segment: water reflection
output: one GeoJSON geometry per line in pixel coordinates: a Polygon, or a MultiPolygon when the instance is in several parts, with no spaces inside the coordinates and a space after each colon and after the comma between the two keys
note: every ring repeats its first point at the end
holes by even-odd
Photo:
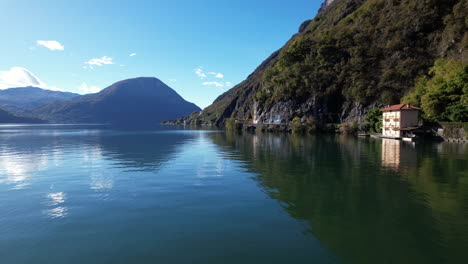
{"type": "Polygon", "coordinates": [[[55,208],[44,210],[44,214],[51,218],[64,218],[67,214],[67,208],[62,206],[60,206],[55,208]]]}
{"type": "Polygon", "coordinates": [[[64,192],[58,192],[56,193],[50,193],[47,195],[48,201],[48,203],[46,203],[50,206],[56,206],[56,205],[64,203],[65,201],[66,196],[64,192]]]}
{"type": "Polygon", "coordinates": [[[415,167],[417,163],[418,156],[416,151],[414,142],[407,142],[399,140],[389,139],[382,139],[382,166],[385,167],[396,170],[397,171],[402,169],[415,167]]]}
{"type": "Polygon", "coordinates": [[[36,173],[47,169],[48,159],[47,155],[36,155],[27,153],[20,155],[10,155],[4,153],[9,153],[9,150],[0,150],[0,175],[5,175],[2,177],[0,177],[0,183],[12,184],[14,189],[20,189],[24,188],[30,184],[29,179],[36,173]]]}
{"type": "Polygon", "coordinates": [[[152,263],[156,259],[166,263],[192,263],[192,256],[197,256],[199,263],[242,263],[246,254],[262,263],[342,262],[347,263],[456,263],[466,261],[468,244],[468,181],[467,148],[452,144],[424,144],[386,143],[380,140],[329,136],[304,137],[295,135],[212,133],[204,131],[136,131],[53,128],[48,131],[15,128],[15,132],[0,133],[0,164],[17,166],[0,166],[0,254],[2,263],[28,263],[38,257],[48,263],[113,263],[135,261],[134,256],[143,256],[137,262],[152,263]],[[212,259],[213,250],[233,257],[228,259],[212,259]],[[50,262],[49,248],[54,248],[63,253],[50,262]],[[182,247],[188,254],[177,254],[182,247]]]}
{"type": "MultiPolygon", "coordinates": [[[[133,185],[134,178],[128,178],[124,173],[132,173],[133,177],[138,176],[138,172],[144,173],[139,181],[148,183],[153,178],[151,174],[156,175],[162,166],[170,160],[183,147],[184,143],[196,137],[196,133],[184,132],[174,132],[126,130],[96,129],[87,127],[51,126],[40,126],[15,127],[13,132],[10,128],[0,127],[0,191],[7,190],[11,191],[24,189],[30,190],[22,195],[18,193],[11,193],[11,199],[17,195],[29,200],[40,199],[40,207],[33,208],[31,212],[37,210],[49,218],[64,218],[70,215],[77,207],[67,203],[67,198],[72,195],[83,204],[87,204],[87,199],[97,199],[106,200],[117,184],[116,181],[121,181],[120,188],[127,189],[133,185]],[[88,188],[88,192],[83,188],[88,188]]],[[[0,194],[8,195],[7,191],[0,194]]],[[[10,205],[16,204],[12,200],[10,205]]]]}
{"type": "Polygon", "coordinates": [[[308,137],[261,134],[227,134],[210,134],[213,141],[226,151],[239,152],[240,159],[247,161],[247,168],[259,175],[256,179],[270,197],[277,199],[286,211],[293,217],[307,222],[306,232],[316,237],[326,246],[347,262],[354,263],[460,263],[468,257],[468,178],[467,151],[458,148],[454,152],[451,146],[432,144],[412,145],[405,142],[328,136],[308,137]]]}
{"type": "Polygon", "coordinates": [[[65,202],[66,198],[66,194],[63,192],[58,192],[54,193],[50,193],[46,195],[47,198],[46,205],[53,208],[46,209],[42,211],[44,214],[51,218],[63,218],[67,215],[67,211],[68,211],[67,207],[63,205],[65,202]]]}
{"type": "Polygon", "coordinates": [[[19,126],[13,131],[2,126],[0,141],[0,183],[10,184],[15,189],[20,189],[30,185],[41,171],[51,171],[56,170],[67,175],[71,175],[75,172],[81,176],[86,173],[89,178],[90,188],[96,190],[110,190],[114,184],[115,173],[103,173],[110,168],[123,168],[127,171],[157,172],[164,163],[171,159],[173,154],[182,147],[184,141],[191,140],[194,136],[191,132],[180,133],[171,133],[159,131],[120,131],[84,128],[66,126],[62,127],[50,126],[25,127],[19,126]]]}
{"type": "Polygon", "coordinates": [[[225,171],[227,166],[228,161],[223,157],[219,157],[219,156],[214,159],[216,160],[208,159],[203,159],[199,164],[198,162],[196,173],[197,178],[206,178],[219,177],[223,177],[225,171]]]}

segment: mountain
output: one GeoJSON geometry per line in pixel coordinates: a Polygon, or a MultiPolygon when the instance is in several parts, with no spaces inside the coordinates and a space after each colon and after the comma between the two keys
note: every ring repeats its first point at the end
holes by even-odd
{"type": "Polygon", "coordinates": [[[0,110],[0,123],[41,123],[44,121],[34,118],[25,117],[17,116],[5,110],[1,109],[0,110]]]}
{"type": "Polygon", "coordinates": [[[335,0],[325,0],[322,4],[319,10],[319,12],[323,11],[324,9],[331,5],[334,1],[335,0]]]}
{"type": "Polygon", "coordinates": [[[175,119],[201,109],[194,104],[186,101],[172,89],[157,78],[153,78],[141,77],[142,78],[127,79],[113,84],[98,93],[85,95],[67,101],[51,103],[32,110],[39,117],[50,122],[65,123],[98,123],[131,124],[159,123],[164,120],[175,119]]]}
{"type": "Polygon", "coordinates": [[[468,21],[465,16],[468,12],[468,0],[429,0],[425,1],[401,0],[327,0],[313,20],[306,21],[299,27],[299,31],[284,46],[269,57],[245,80],[220,96],[209,106],[202,111],[176,121],[196,124],[205,123],[221,125],[229,118],[257,123],[270,123],[273,117],[279,115],[283,122],[291,121],[295,117],[320,123],[336,123],[349,122],[362,118],[366,111],[372,107],[399,103],[402,97],[414,88],[418,79],[426,75],[438,59],[459,61],[465,65],[468,61],[468,21]]]}
{"type": "Polygon", "coordinates": [[[46,104],[54,102],[62,101],[67,100],[79,96],[79,94],[64,92],[47,90],[35,87],[20,87],[18,88],[12,88],[4,90],[0,90],[0,108],[6,109],[13,112],[21,112],[29,110],[40,106],[46,104]]]}

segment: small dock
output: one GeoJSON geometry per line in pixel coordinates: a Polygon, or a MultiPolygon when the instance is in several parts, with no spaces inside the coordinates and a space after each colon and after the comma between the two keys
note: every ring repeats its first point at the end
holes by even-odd
{"type": "Polygon", "coordinates": [[[373,138],[378,138],[383,139],[381,138],[390,139],[401,140],[402,138],[403,137],[398,137],[384,136],[381,134],[371,134],[373,135],[369,135],[373,138]]]}

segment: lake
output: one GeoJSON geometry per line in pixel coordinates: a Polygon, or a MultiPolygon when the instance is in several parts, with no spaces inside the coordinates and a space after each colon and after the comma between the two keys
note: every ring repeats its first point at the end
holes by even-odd
{"type": "Polygon", "coordinates": [[[417,143],[326,135],[306,136],[279,134],[257,134],[167,128],[140,130],[129,130],[95,126],[59,125],[12,126],[4,125],[0,127],[0,263],[269,263],[465,263],[468,257],[468,145],[452,143],[417,143]]]}

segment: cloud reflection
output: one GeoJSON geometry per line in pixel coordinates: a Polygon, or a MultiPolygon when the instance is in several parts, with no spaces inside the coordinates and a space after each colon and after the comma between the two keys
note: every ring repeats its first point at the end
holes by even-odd
{"type": "Polygon", "coordinates": [[[43,211],[48,217],[53,218],[63,218],[67,216],[67,212],[68,210],[66,207],[62,206],[51,209],[45,210],[43,211]]]}
{"type": "Polygon", "coordinates": [[[102,172],[91,172],[90,175],[90,188],[94,190],[105,190],[112,189],[113,187],[114,182],[113,178],[109,176],[105,176],[102,172]]]}
{"type": "Polygon", "coordinates": [[[51,199],[50,200],[48,203],[48,205],[53,206],[66,202],[65,201],[66,196],[64,192],[58,192],[56,193],[51,193],[47,195],[47,198],[51,199]]]}
{"type": "Polygon", "coordinates": [[[89,180],[90,189],[97,190],[108,190],[113,188],[114,184],[114,180],[111,173],[107,173],[105,174],[102,172],[103,162],[105,159],[103,156],[103,151],[99,145],[91,145],[83,149],[83,168],[89,170],[89,180]]]}
{"type": "Polygon", "coordinates": [[[55,206],[59,206],[54,208],[44,210],[43,213],[49,217],[52,218],[62,218],[66,216],[68,211],[67,207],[66,207],[61,204],[65,203],[66,199],[66,194],[63,192],[58,192],[54,193],[51,193],[47,194],[47,205],[51,206],[51,207],[55,206]]]}
{"type": "Polygon", "coordinates": [[[1,155],[4,153],[0,153],[0,174],[3,175],[0,179],[0,183],[10,184],[14,185],[13,189],[21,189],[29,185],[30,185],[30,178],[38,171],[46,170],[48,167],[48,157],[45,155],[17,154],[15,155],[1,155]]]}

